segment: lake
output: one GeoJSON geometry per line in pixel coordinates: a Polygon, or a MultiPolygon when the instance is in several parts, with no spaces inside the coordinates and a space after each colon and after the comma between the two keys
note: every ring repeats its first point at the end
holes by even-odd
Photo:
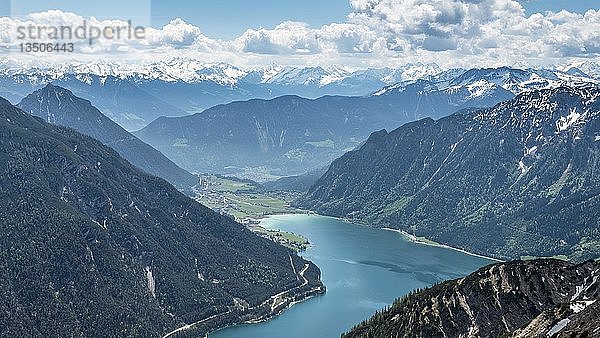
{"type": "Polygon", "coordinates": [[[295,305],[276,318],[263,323],[230,327],[210,334],[210,338],[228,338],[232,337],[255,338],[281,337],[292,338],[338,337],[355,325],[368,318],[376,311],[388,306],[397,298],[417,288],[424,288],[437,282],[462,277],[493,261],[445,248],[425,245],[411,242],[396,232],[352,224],[333,218],[311,215],[282,215],[267,218],[262,221],[263,227],[297,233],[309,239],[312,245],[302,256],[314,262],[322,271],[322,279],[327,289],[327,293],[295,305]]]}

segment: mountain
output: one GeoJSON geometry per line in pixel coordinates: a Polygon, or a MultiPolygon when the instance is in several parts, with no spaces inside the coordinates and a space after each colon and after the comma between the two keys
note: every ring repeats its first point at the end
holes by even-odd
{"type": "MultiPolygon", "coordinates": [[[[443,71],[436,65],[417,63],[385,68],[354,69],[336,66],[320,67],[288,67],[273,65],[247,69],[224,63],[209,63],[187,58],[175,58],[153,62],[121,63],[105,60],[86,63],[66,63],[58,65],[39,61],[34,63],[17,59],[4,58],[0,63],[0,94],[13,102],[17,102],[30,93],[50,83],[69,89],[79,96],[88,99],[109,117],[129,131],[140,129],[160,116],[180,116],[200,112],[216,105],[258,98],[269,99],[285,95],[294,95],[314,99],[325,95],[364,96],[389,86],[396,87],[405,85],[411,81],[422,79],[435,82],[438,90],[454,90],[439,82],[445,76],[451,74],[453,78],[465,72],[462,68],[443,71]]],[[[531,76],[522,79],[528,81],[562,83],[589,79],[591,75],[558,70],[539,70],[529,69],[522,71],[531,76]]],[[[506,73],[514,72],[509,68],[500,68],[497,73],[506,73]]],[[[485,81],[479,85],[480,92],[490,85],[485,81]]]]}
{"type": "MultiPolygon", "coordinates": [[[[255,98],[272,98],[283,95],[283,93],[265,86],[259,83],[257,84],[240,81],[233,85],[216,82],[209,80],[194,82],[177,81],[175,82],[166,82],[163,80],[155,79],[153,80],[142,80],[136,81],[136,86],[145,91],[155,96],[163,99],[170,104],[176,106],[185,111],[185,113],[176,115],[163,115],[166,116],[182,116],[200,112],[215,105],[242,100],[247,100],[255,98]]],[[[146,126],[151,120],[145,123],[146,126]]]]}
{"type": "Polygon", "coordinates": [[[443,283],[396,300],[393,305],[341,336],[346,338],[355,337],[368,338],[377,337],[596,337],[600,329],[599,315],[600,311],[600,263],[592,261],[577,265],[557,260],[537,260],[533,261],[516,261],[488,266],[464,278],[443,283]]]}
{"type": "Polygon", "coordinates": [[[296,206],[333,216],[353,218],[377,226],[395,228],[445,244],[501,259],[518,258],[522,256],[545,256],[564,255],[578,261],[596,257],[600,254],[600,235],[598,231],[600,215],[600,176],[597,171],[600,161],[600,86],[578,88],[568,87],[526,92],[492,108],[461,111],[437,121],[429,118],[407,124],[389,133],[383,130],[372,134],[363,146],[337,159],[304,197],[296,202],[296,206]]]}
{"type": "Polygon", "coordinates": [[[104,145],[71,129],[48,124],[0,99],[0,232],[0,281],[0,336],[130,336],[159,337],[177,328],[203,336],[208,330],[245,321],[265,319],[280,312],[292,302],[322,291],[318,268],[281,246],[255,235],[239,224],[214,212],[183,195],[165,181],[142,172],[104,145]]]}
{"type": "Polygon", "coordinates": [[[122,156],[133,164],[150,174],[160,177],[168,181],[179,189],[188,189],[198,183],[197,177],[180,168],[161,153],[132,135],[110,119],[105,116],[88,101],[77,97],[71,91],[49,84],[47,86],[29,95],[20,102],[18,107],[33,115],[43,118],[46,122],[72,128],[79,132],[99,140],[106,145],[114,149],[122,156]]]}
{"type": "Polygon", "coordinates": [[[327,168],[322,168],[314,170],[301,175],[283,177],[274,181],[269,181],[262,184],[265,189],[269,191],[287,191],[304,192],[308,191],[321,176],[326,172],[327,168]]]}
{"type": "Polygon", "coordinates": [[[127,130],[138,130],[160,116],[180,116],[188,114],[184,110],[168,103],[142,89],[135,82],[110,75],[103,76],[90,73],[71,73],[55,69],[38,69],[34,68],[25,70],[17,69],[0,69],[0,95],[16,103],[32,92],[42,88],[50,83],[69,89],[77,95],[88,99],[109,117],[127,130]]]}
{"type": "MultiPolygon", "coordinates": [[[[306,99],[294,96],[285,96],[269,100],[259,99],[216,106],[198,114],[175,118],[160,118],[134,134],[161,151],[182,167],[193,172],[225,173],[231,175],[243,175],[247,168],[258,168],[276,176],[293,176],[326,166],[337,157],[359,145],[374,130],[385,128],[395,128],[405,123],[425,117],[441,118],[461,109],[476,107],[488,107],[514,97],[516,92],[532,90],[528,82],[517,85],[513,78],[530,80],[525,71],[503,68],[499,69],[479,69],[466,72],[449,71],[427,79],[403,82],[386,88],[368,96],[356,97],[327,96],[316,99],[306,99]]],[[[544,84],[550,87],[559,86],[562,82],[558,80],[544,84]]]]}
{"type": "Polygon", "coordinates": [[[310,98],[316,98],[326,95],[361,96],[369,94],[381,88],[398,82],[418,79],[440,73],[441,69],[436,64],[427,64],[417,63],[403,65],[396,68],[384,68],[350,69],[336,66],[324,67],[285,67],[271,66],[248,72],[242,80],[252,83],[260,83],[279,92],[310,98]]]}
{"type": "Polygon", "coordinates": [[[269,175],[282,176],[298,175],[325,166],[345,152],[357,146],[374,130],[398,125],[431,114],[437,117],[444,116],[461,107],[448,104],[443,95],[421,100],[418,92],[405,93],[405,97],[396,99],[372,97],[324,97],[314,100],[291,96],[285,96],[270,100],[252,100],[216,106],[198,114],[176,118],[160,118],[133,134],[162,152],[180,166],[192,172],[240,175],[248,168],[258,170],[263,167],[269,175]]]}
{"type": "Polygon", "coordinates": [[[0,94],[13,102],[17,102],[30,93],[50,83],[69,89],[79,96],[88,99],[108,116],[127,130],[138,130],[160,116],[181,116],[202,111],[215,105],[256,98],[268,99],[290,94],[316,98],[327,94],[344,95],[365,95],[389,84],[435,73],[439,68],[434,65],[408,65],[393,69],[387,68],[350,71],[337,67],[322,68],[318,67],[301,68],[270,66],[250,70],[223,63],[204,63],[195,59],[175,58],[165,61],[145,63],[117,63],[110,61],[99,61],[87,63],[68,63],[57,65],[39,61],[33,64],[5,58],[0,63],[0,94]]]}
{"type": "MultiPolygon", "coordinates": [[[[476,68],[468,70],[453,69],[422,78],[427,81],[431,89],[451,93],[463,91],[468,93],[474,97],[484,97],[498,90],[504,90],[516,95],[526,91],[555,88],[563,86],[581,86],[600,83],[600,81],[582,72],[565,71],[540,69],[521,69],[506,67],[496,68],[476,68]]],[[[382,89],[374,95],[387,95],[391,92],[403,90],[412,81],[403,81],[382,89]]]]}
{"type": "Polygon", "coordinates": [[[600,65],[598,62],[590,61],[575,62],[561,68],[560,70],[564,72],[571,73],[582,74],[582,73],[586,75],[594,78],[600,81],[600,65]]]}
{"type": "Polygon", "coordinates": [[[167,96],[155,96],[133,81],[126,80],[111,76],[104,77],[91,74],[69,74],[61,78],[48,83],[67,88],[80,97],[84,97],[89,100],[110,118],[129,131],[140,129],[157,118],[163,116],[182,116],[188,114],[185,110],[167,102],[163,98],[167,96]]]}

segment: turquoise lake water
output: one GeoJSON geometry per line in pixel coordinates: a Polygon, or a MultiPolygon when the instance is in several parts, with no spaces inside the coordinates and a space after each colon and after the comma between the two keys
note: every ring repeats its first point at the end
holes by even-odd
{"type": "Polygon", "coordinates": [[[322,279],[327,289],[327,293],[295,305],[276,318],[263,323],[230,327],[210,334],[210,338],[295,338],[338,337],[356,324],[370,317],[374,312],[391,304],[396,298],[405,294],[412,290],[429,286],[437,282],[462,277],[494,261],[469,255],[450,249],[419,244],[408,241],[399,233],[347,223],[340,220],[321,216],[295,215],[281,215],[263,220],[262,225],[268,228],[279,229],[299,234],[309,239],[313,246],[301,255],[314,263],[322,270],[322,279]]]}

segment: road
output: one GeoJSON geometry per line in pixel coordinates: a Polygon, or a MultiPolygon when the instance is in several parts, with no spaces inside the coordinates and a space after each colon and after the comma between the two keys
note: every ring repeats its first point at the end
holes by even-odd
{"type": "MultiPolygon", "coordinates": [[[[289,290],[284,291],[272,296],[260,304],[256,306],[247,309],[246,311],[251,311],[260,307],[267,305],[271,302],[270,307],[272,313],[276,307],[285,301],[285,297],[284,296],[301,288],[307,285],[309,282],[307,278],[304,275],[310,266],[307,262],[301,271],[297,273],[291,257],[290,255],[290,263],[294,272],[299,280],[302,279],[303,283],[299,286],[293,288],[289,290]],[[280,301],[278,305],[278,299],[282,296],[281,303],[280,301]]],[[[190,324],[184,326],[170,332],[163,336],[163,338],[168,338],[173,336],[180,332],[188,330],[196,326],[224,315],[231,314],[232,310],[228,310],[228,311],[220,313],[190,324]]]]}

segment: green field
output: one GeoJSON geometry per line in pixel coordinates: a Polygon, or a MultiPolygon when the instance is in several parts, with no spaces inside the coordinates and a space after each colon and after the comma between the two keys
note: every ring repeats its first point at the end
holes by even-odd
{"type": "Polygon", "coordinates": [[[287,232],[266,229],[261,226],[257,225],[253,225],[248,228],[258,234],[264,235],[269,238],[278,242],[285,246],[297,251],[302,251],[309,247],[310,245],[309,241],[305,238],[296,234],[287,232]]]}
{"type": "Polygon", "coordinates": [[[306,239],[294,234],[265,229],[253,223],[257,220],[269,215],[291,213],[297,213],[301,211],[290,206],[290,202],[296,197],[298,193],[274,192],[264,191],[258,184],[251,182],[217,176],[203,176],[201,180],[201,184],[196,190],[196,200],[206,206],[214,210],[231,216],[243,224],[249,224],[248,228],[257,234],[275,241],[294,250],[304,250],[309,245],[306,239]]]}

